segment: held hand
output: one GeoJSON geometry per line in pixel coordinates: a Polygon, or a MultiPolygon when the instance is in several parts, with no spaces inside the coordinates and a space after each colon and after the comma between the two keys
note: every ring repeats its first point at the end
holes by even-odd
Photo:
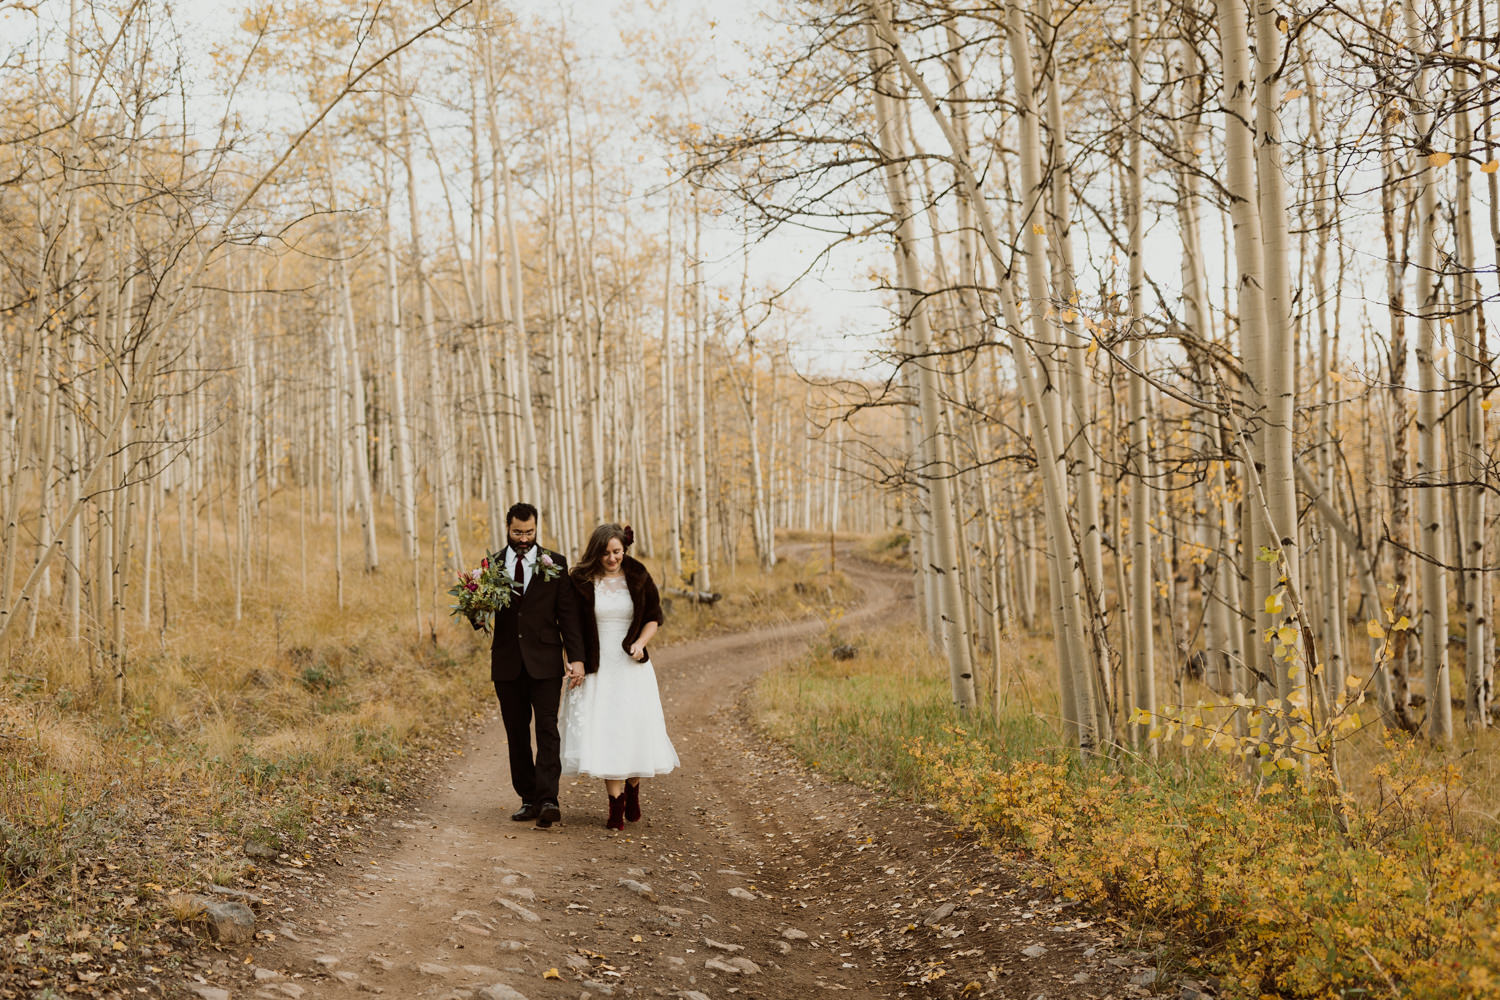
{"type": "Polygon", "coordinates": [[[568,688],[573,689],[582,685],[585,675],[584,665],[580,662],[571,662],[567,664],[565,672],[568,682],[568,688]]]}

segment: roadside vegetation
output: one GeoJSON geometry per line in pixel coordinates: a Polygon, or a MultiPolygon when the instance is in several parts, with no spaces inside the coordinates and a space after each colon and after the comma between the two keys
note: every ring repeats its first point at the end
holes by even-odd
{"type": "Polygon", "coordinates": [[[1337,801],[1290,770],[1264,777],[1214,749],[1175,747],[1158,761],[1122,755],[1108,766],[1084,764],[1060,733],[1045,638],[1017,638],[999,704],[960,715],[953,709],[945,660],[911,627],[892,627],[860,637],[854,658],[835,659],[833,649],[848,643],[836,626],[804,659],[761,679],[751,698],[758,723],[817,771],[939,809],[981,843],[1017,857],[1039,882],[1131,921],[1139,941],[1160,951],[1159,959],[1200,980],[1211,976],[1220,996],[1323,998],[1357,996],[1500,997],[1500,829],[1493,754],[1449,752],[1367,730],[1346,743],[1346,793],[1337,801]]]}

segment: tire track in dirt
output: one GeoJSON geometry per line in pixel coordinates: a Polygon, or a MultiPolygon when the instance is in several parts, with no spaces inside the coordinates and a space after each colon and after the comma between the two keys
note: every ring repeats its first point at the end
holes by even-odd
{"type": "MultiPolygon", "coordinates": [[[[661,649],[657,665],[669,727],[684,764],[678,773],[643,784],[643,820],[619,835],[605,831],[602,781],[564,778],[561,823],[546,831],[508,820],[516,800],[509,786],[503,729],[495,711],[467,736],[464,755],[433,777],[426,797],[384,821],[340,867],[280,868],[277,894],[264,898],[258,916],[263,935],[248,958],[202,960],[186,989],[206,998],[349,998],[374,994],[459,1000],[573,1000],[599,996],[795,998],[821,992],[859,997],[1141,997],[1151,995],[1154,969],[1123,949],[1106,923],[1024,883],[1015,865],[979,849],[927,811],[826,781],[752,733],[740,698],[757,675],[801,653],[823,624],[810,620],[661,649]]],[[[914,616],[909,576],[847,559],[842,565],[864,592],[864,601],[840,622],[844,632],[914,616]]]]}

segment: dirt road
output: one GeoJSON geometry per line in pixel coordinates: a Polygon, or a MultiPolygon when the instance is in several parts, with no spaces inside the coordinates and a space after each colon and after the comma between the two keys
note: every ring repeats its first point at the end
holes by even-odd
{"type": "MultiPolygon", "coordinates": [[[[617,835],[605,830],[602,782],[563,778],[563,823],[544,831],[508,820],[516,802],[507,777],[504,733],[497,714],[472,732],[463,756],[432,780],[429,796],[375,830],[341,864],[282,869],[258,913],[263,938],[252,948],[201,962],[188,988],[207,998],[352,998],[360,996],[552,1000],[602,996],[794,998],[825,991],[852,997],[1140,997],[1152,995],[1150,964],[1120,943],[1112,925],[1024,884],[1017,869],[954,834],[937,816],[823,780],[750,733],[738,700],[755,676],[798,654],[821,625],[806,622],[663,649],[656,657],[670,728],[684,765],[678,773],[644,783],[643,820],[617,835]]],[[[849,569],[866,598],[840,625],[845,633],[912,614],[908,578],[856,563],[849,569]]]]}

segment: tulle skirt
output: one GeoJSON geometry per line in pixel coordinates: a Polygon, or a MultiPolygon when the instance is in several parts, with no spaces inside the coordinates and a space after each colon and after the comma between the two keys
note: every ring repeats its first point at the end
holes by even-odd
{"type": "Polygon", "coordinates": [[[655,670],[650,662],[636,663],[622,651],[605,648],[598,672],[587,675],[581,687],[565,691],[560,716],[562,772],[614,780],[662,775],[677,768],[680,760],[667,733],[655,670]]]}

